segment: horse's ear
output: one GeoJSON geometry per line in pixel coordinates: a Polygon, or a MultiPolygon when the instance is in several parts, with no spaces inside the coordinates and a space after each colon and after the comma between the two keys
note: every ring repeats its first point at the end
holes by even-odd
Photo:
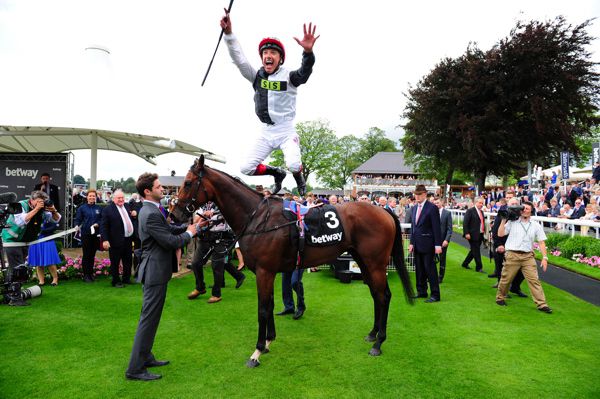
{"type": "Polygon", "coordinates": [[[199,159],[198,162],[198,166],[199,170],[203,170],[204,168],[204,161],[205,159],[203,154],[202,154],[199,159]]]}

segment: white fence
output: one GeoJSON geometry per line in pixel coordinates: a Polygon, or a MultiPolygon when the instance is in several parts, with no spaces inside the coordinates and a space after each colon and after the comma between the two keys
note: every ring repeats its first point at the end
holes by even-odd
{"type": "MultiPolygon", "coordinates": [[[[534,216],[530,219],[551,224],[552,226],[557,225],[562,226],[562,229],[555,231],[561,233],[569,233],[574,236],[578,233],[585,236],[589,235],[590,227],[595,231],[595,237],[600,239],[600,222],[578,219],[567,219],[550,217],[534,216]],[[574,227],[574,226],[582,226],[579,233],[574,227]]],[[[465,210],[449,209],[452,214],[453,224],[458,224],[462,226],[464,218],[465,210]]],[[[490,232],[493,219],[498,214],[491,212],[484,212],[486,219],[486,232],[490,232]]]]}

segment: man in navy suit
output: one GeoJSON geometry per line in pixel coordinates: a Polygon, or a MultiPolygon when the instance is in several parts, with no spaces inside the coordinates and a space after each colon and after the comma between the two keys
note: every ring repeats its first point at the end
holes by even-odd
{"type": "Polygon", "coordinates": [[[442,252],[439,256],[439,283],[442,283],[444,278],[446,266],[446,259],[447,249],[450,242],[453,230],[452,229],[452,217],[450,212],[444,208],[445,204],[445,199],[437,198],[433,201],[439,210],[440,218],[440,228],[442,240],[442,252]]]}
{"type": "Polygon", "coordinates": [[[476,270],[478,272],[484,273],[481,258],[480,246],[483,241],[485,232],[485,221],[483,211],[484,200],[480,197],[476,197],[474,202],[474,206],[468,209],[465,213],[463,224],[463,235],[468,241],[471,249],[462,263],[462,268],[470,269],[469,264],[472,260],[475,260],[476,270]]]}
{"type": "Polygon", "coordinates": [[[109,255],[111,266],[112,286],[118,288],[122,288],[124,284],[131,284],[132,248],[132,244],[134,236],[134,226],[131,218],[129,206],[125,204],[124,192],[120,189],[116,189],[112,196],[112,202],[103,209],[100,225],[100,233],[103,240],[103,248],[109,251],[109,255]],[[119,273],[119,265],[121,261],[123,265],[123,280],[121,281],[119,273]]]}
{"type": "Polygon", "coordinates": [[[429,287],[432,295],[424,302],[430,303],[437,302],[441,300],[438,278],[438,274],[434,262],[434,255],[442,253],[442,241],[441,236],[439,211],[437,207],[430,202],[426,200],[427,192],[424,185],[417,185],[414,194],[415,199],[417,203],[412,209],[411,222],[411,232],[409,249],[414,255],[416,274],[416,285],[418,294],[417,298],[427,298],[427,282],[429,282],[429,287]]]}

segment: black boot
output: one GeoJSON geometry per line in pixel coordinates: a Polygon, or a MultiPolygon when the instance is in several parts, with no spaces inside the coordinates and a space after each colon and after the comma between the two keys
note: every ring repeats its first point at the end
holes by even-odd
{"type": "Polygon", "coordinates": [[[292,174],[297,184],[297,187],[299,195],[303,197],[305,195],[306,189],[306,184],[303,176],[301,172],[297,172],[292,174]]]}
{"type": "Polygon", "coordinates": [[[274,176],[275,180],[275,181],[272,194],[277,194],[281,189],[281,185],[286,176],[286,172],[283,169],[267,165],[266,167],[265,174],[268,175],[274,176]]]}

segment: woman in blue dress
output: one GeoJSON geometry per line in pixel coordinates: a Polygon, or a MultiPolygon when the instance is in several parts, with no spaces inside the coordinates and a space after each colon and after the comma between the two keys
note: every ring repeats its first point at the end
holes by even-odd
{"type": "MultiPolygon", "coordinates": [[[[36,273],[40,285],[45,285],[45,268],[47,267],[52,277],[51,285],[55,287],[58,283],[57,265],[61,262],[54,239],[34,244],[29,247],[28,260],[29,267],[36,267],[36,273]]],[[[57,228],[61,217],[53,206],[46,207],[43,214],[43,219],[40,233],[38,238],[43,238],[52,235],[57,228]]]]}

